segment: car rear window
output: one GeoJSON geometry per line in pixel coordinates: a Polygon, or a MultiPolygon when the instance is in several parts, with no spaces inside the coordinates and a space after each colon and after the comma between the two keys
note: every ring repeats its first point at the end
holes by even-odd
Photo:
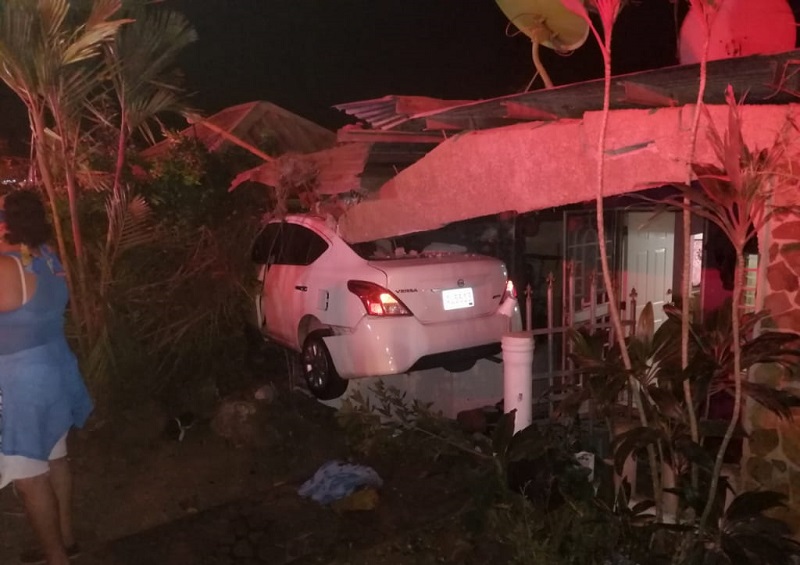
{"type": "Polygon", "coordinates": [[[315,261],[327,250],[328,244],[326,240],[311,230],[303,226],[284,222],[268,224],[256,239],[252,250],[251,257],[254,262],[261,264],[309,265],[315,261]]]}

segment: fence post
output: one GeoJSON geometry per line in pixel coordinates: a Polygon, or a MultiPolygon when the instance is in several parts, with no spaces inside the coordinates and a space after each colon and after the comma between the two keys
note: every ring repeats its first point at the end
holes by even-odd
{"type": "MultiPolygon", "coordinates": [[[[636,312],[637,304],[637,298],[638,294],[635,288],[632,288],[630,293],[631,317],[631,327],[629,331],[629,336],[633,336],[636,332],[637,316],[636,312]]],[[[628,415],[629,419],[633,417],[633,390],[630,384],[628,384],[628,400],[627,405],[628,415]]]]}
{"type": "Polygon", "coordinates": [[[525,297],[526,301],[525,306],[525,330],[533,330],[532,317],[532,288],[529,282],[525,290],[525,297]]]}
{"type": "MultiPolygon", "coordinates": [[[[547,347],[548,390],[553,391],[554,379],[553,375],[554,367],[554,328],[556,327],[554,317],[554,295],[553,297],[555,277],[551,270],[547,277],[547,303],[546,307],[547,347]]],[[[551,393],[548,412],[551,417],[554,413],[554,406],[551,393]]]]}
{"type": "Polygon", "coordinates": [[[589,280],[590,300],[589,304],[590,328],[590,332],[594,333],[596,326],[597,304],[597,292],[596,271],[592,270],[589,275],[589,280]]]}
{"type": "Polygon", "coordinates": [[[534,348],[534,341],[531,332],[509,332],[502,337],[503,366],[504,376],[504,413],[516,410],[514,425],[514,433],[531,426],[532,421],[533,398],[532,393],[533,377],[532,372],[534,348]]]}
{"type": "MultiPolygon", "coordinates": [[[[575,294],[574,267],[574,263],[571,259],[566,265],[567,298],[566,303],[568,307],[564,309],[563,316],[563,328],[571,328],[574,320],[575,294]]],[[[569,380],[566,374],[567,366],[571,367],[569,360],[569,350],[571,345],[566,331],[562,331],[562,340],[561,363],[564,370],[561,375],[558,382],[561,387],[569,380]]]]}

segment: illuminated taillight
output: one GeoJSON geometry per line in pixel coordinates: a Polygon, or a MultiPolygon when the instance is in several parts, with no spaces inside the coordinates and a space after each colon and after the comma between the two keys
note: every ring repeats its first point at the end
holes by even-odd
{"type": "Polygon", "coordinates": [[[357,296],[362,302],[368,315],[377,316],[409,316],[412,314],[405,305],[392,293],[388,290],[374,283],[365,281],[352,280],[348,282],[348,290],[357,296]]]}
{"type": "Polygon", "coordinates": [[[500,301],[500,304],[503,304],[507,299],[511,298],[516,299],[517,295],[516,289],[511,279],[507,280],[505,291],[500,301]]]}

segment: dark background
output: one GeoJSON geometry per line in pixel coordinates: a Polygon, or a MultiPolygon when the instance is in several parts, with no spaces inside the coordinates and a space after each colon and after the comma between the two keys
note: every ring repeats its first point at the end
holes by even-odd
{"type": "MultiPolygon", "coordinates": [[[[198,31],[199,40],[184,53],[182,64],[194,106],[208,115],[230,105],[257,100],[269,101],[334,130],[353,120],[331,107],[335,104],[381,97],[388,94],[418,95],[449,99],[483,99],[522,91],[534,75],[529,40],[521,34],[512,37],[505,17],[493,0],[165,0],[165,5],[185,14],[198,31]]],[[[622,11],[614,31],[613,73],[620,74],[677,64],[675,6],[671,0],[632,0],[622,11]]],[[[602,77],[602,60],[594,38],[590,36],[585,45],[568,57],[543,49],[544,64],[557,85],[602,77]]],[[[0,130],[15,142],[29,138],[26,115],[13,94],[3,87],[0,91],[0,130]]],[[[688,2],[679,0],[678,20],[684,16],[688,2]]],[[[800,11],[800,0],[791,0],[796,16],[800,11]]]]}
{"type": "MultiPolygon", "coordinates": [[[[190,89],[198,92],[197,103],[210,112],[240,102],[265,99],[333,129],[347,122],[347,116],[331,108],[333,104],[380,97],[389,94],[421,95],[449,99],[491,98],[523,90],[534,75],[529,38],[523,35],[507,36],[507,20],[493,0],[168,0],[168,4],[183,12],[196,27],[201,38],[184,60],[190,89]]],[[[615,74],[675,64],[674,6],[669,0],[644,0],[627,6],[621,14],[615,34],[615,74]]],[[[602,76],[602,59],[594,39],[590,37],[585,46],[568,57],[544,49],[542,57],[556,85],[602,76]]]]}

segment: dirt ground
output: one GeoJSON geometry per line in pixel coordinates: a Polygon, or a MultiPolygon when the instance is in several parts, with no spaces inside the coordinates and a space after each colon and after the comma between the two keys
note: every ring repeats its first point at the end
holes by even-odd
{"type": "MultiPolygon", "coordinates": [[[[499,562],[486,557],[461,534],[460,516],[470,496],[463,481],[454,479],[445,463],[432,467],[404,458],[351,462],[371,465],[384,481],[374,510],[340,512],[300,497],[296,489],[324,463],[333,459],[347,460],[352,456],[331,410],[301,392],[278,386],[274,399],[258,403],[260,441],[238,446],[216,434],[209,420],[199,420],[180,441],[165,431],[163,410],[147,404],[119,413],[107,421],[92,420],[85,430],[71,433],[69,444],[75,479],[75,522],[83,555],[74,562],[99,565],[271,563],[390,564],[499,562]]],[[[34,543],[12,487],[0,491],[0,564],[15,564],[20,551],[34,543]]],[[[260,382],[237,394],[249,399],[260,382]]]]}

